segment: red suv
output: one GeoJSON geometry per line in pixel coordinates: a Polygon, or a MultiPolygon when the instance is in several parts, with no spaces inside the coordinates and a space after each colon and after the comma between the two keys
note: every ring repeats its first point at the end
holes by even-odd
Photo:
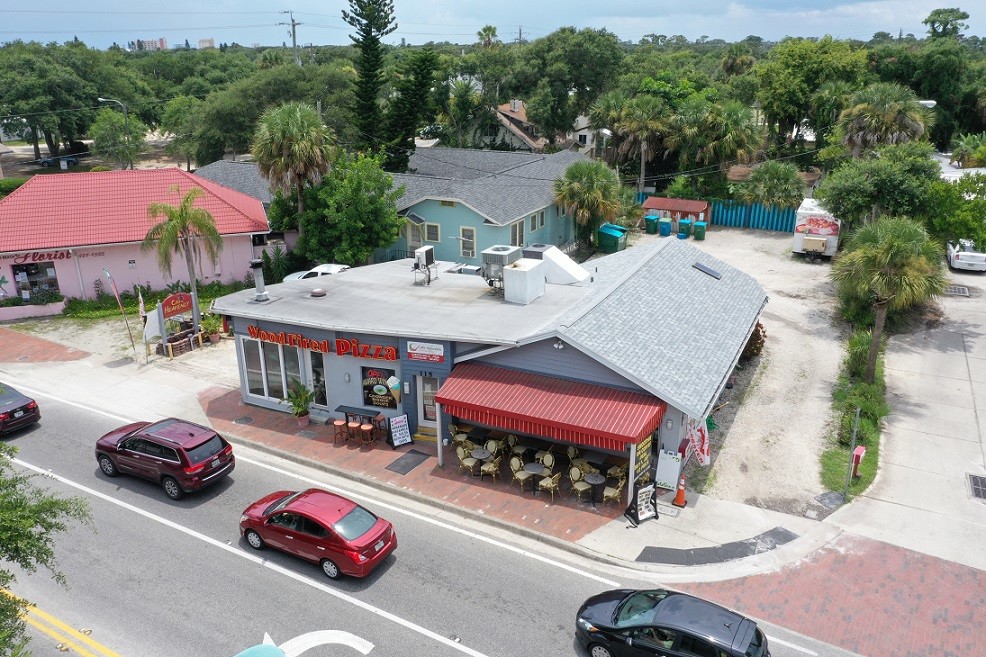
{"type": "Polygon", "coordinates": [[[392,524],[346,498],[321,489],[312,488],[301,492],[281,491],[269,494],[246,508],[240,518],[240,531],[252,548],[259,549],[269,546],[318,564],[329,578],[336,579],[342,574],[358,577],[365,577],[396,548],[397,540],[392,524]]]}
{"type": "Polygon", "coordinates": [[[139,422],[130,424],[111,431],[98,440],[95,453],[101,471],[108,477],[115,477],[120,471],[160,483],[170,499],[178,500],[187,492],[196,491],[214,483],[233,471],[235,463],[231,445],[212,429],[181,419],[169,418],[155,423],[139,422]]]}

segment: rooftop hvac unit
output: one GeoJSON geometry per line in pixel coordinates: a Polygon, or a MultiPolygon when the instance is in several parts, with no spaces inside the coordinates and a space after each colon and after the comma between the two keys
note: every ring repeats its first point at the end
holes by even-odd
{"type": "Polygon", "coordinates": [[[416,268],[425,268],[434,264],[434,247],[429,245],[430,246],[423,246],[416,249],[414,253],[416,268]]]}
{"type": "Polygon", "coordinates": [[[522,255],[522,249],[517,246],[496,245],[481,252],[483,266],[485,278],[489,281],[503,279],[503,267],[520,259],[522,255]]]}
{"type": "Polygon", "coordinates": [[[544,259],[544,252],[552,248],[552,245],[542,244],[533,244],[523,249],[523,256],[524,258],[540,260],[544,259]]]}

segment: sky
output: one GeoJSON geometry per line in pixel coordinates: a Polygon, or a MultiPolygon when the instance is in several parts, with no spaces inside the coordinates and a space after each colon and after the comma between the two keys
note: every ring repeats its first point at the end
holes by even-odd
{"type": "MultiPolygon", "coordinates": [[[[397,30],[384,39],[386,43],[416,45],[433,41],[472,44],[483,25],[494,25],[502,41],[540,38],[563,26],[605,28],[624,41],[638,42],[645,34],[684,35],[690,41],[705,37],[733,42],[752,34],[774,42],[788,36],[819,37],[827,34],[837,38],[867,40],[878,31],[926,36],[927,28],[920,22],[945,2],[970,12],[968,35],[986,36],[986,9],[980,1],[960,3],[950,0],[873,0],[864,2],[823,0],[507,0],[394,0],[397,30]]],[[[194,48],[200,39],[214,38],[215,43],[273,46],[291,43],[289,22],[294,17],[299,45],[348,45],[351,28],[342,20],[341,11],[350,7],[346,0],[168,0],[158,3],[136,3],[131,0],[43,0],[36,5],[25,2],[0,2],[0,42],[14,41],[64,42],[76,37],[98,50],[139,39],[165,39],[169,46],[182,46],[187,39],[194,48]]]]}

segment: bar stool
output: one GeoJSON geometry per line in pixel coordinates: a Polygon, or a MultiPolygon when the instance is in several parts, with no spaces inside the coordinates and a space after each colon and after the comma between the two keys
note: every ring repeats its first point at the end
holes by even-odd
{"type": "Polygon", "coordinates": [[[357,420],[352,420],[347,422],[347,434],[349,439],[353,440],[358,442],[360,438],[360,432],[361,422],[357,420]]]}
{"type": "Polygon", "coordinates": [[[374,426],[374,435],[375,439],[386,440],[387,428],[387,417],[382,413],[380,413],[372,419],[372,423],[374,426]]]}
{"type": "Polygon", "coordinates": [[[348,432],[347,421],[344,419],[335,419],[332,424],[333,428],[333,440],[334,444],[341,438],[344,442],[348,442],[349,437],[348,432]]]}
{"type": "Polygon", "coordinates": [[[370,446],[374,439],[375,426],[371,423],[365,423],[359,426],[360,436],[360,440],[361,446],[370,446]]]}

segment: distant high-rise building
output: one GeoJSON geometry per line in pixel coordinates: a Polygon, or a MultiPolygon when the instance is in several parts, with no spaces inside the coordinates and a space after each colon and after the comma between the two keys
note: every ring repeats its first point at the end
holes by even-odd
{"type": "Polygon", "coordinates": [[[160,38],[158,39],[140,40],[138,49],[146,51],[166,50],[169,47],[165,38],[160,38]]]}
{"type": "Polygon", "coordinates": [[[216,48],[214,38],[209,38],[207,39],[199,39],[198,44],[198,49],[212,49],[216,48]]]}

